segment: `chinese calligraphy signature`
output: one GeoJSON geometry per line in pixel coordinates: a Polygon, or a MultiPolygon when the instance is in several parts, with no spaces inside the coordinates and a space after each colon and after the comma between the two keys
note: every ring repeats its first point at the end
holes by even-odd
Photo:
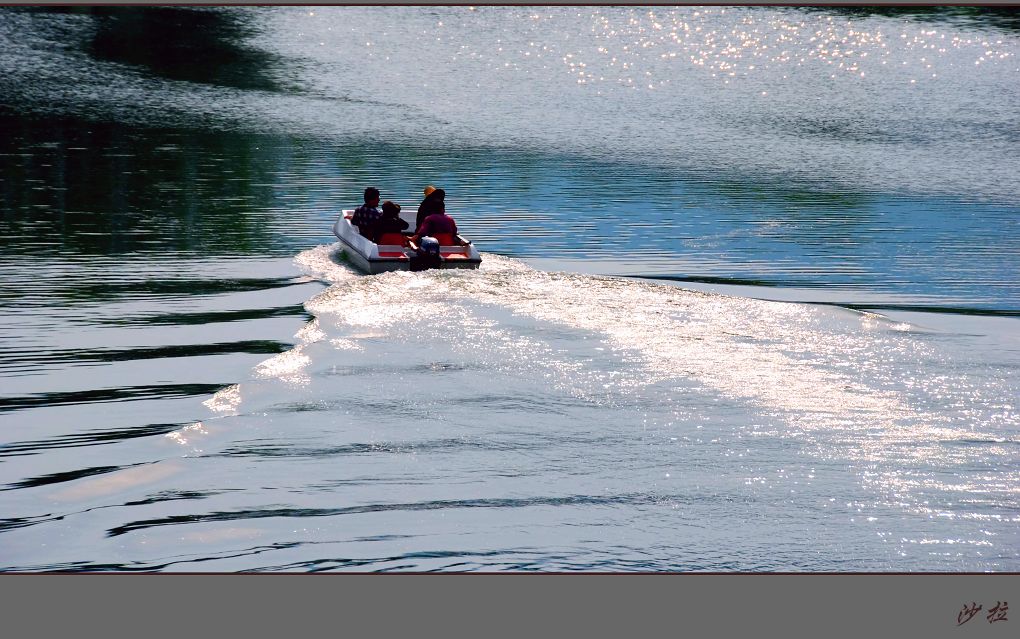
{"type": "MultiPolygon", "coordinates": [[[[1006,616],[1008,609],[1008,603],[1004,601],[997,601],[995,606],[988,609],[986,616],[988,622],[993,623],[1001,621],[1008,621],[1006,616]]],[[[972,601],[969,605],[965,604],[957,616],[957,626],[961,625],[971,620],[977,613],[983,609],[982,605],[972,601]]]]}

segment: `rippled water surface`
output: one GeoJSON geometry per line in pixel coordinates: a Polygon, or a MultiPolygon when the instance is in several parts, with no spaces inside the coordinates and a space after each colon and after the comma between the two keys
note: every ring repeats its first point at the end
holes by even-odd
{"type": "Polygon", "coordinates": [[[0,569],[7,571],[475,571],[1017,571],[1020,437],[1020,202],[1017,198],[1020,40],[1012,13],[973,9],[901,10],[690,7],[312,7],[26,9],[0,9],[0,530],[0,569]],[[368,183],[412,211],[427,183],[442,186],[460,227],[484,252],[480,271],[361,275],[343,263],[330,229],[339,209],[355,206],[368,183]]]}

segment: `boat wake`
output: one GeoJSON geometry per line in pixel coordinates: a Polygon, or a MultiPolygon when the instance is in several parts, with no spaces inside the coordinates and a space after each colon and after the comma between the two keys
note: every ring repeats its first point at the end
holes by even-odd
{"type": "Polygon", "coordinates": [[[321,246],[298,255],[296,262],[309,274],[331,283],[330,288],[307,302],[306,309],[317,317],[314,335],[344,350],[372,348],[363,341],[397,338],[405,349],[427,350],[442,342],[451,350],[476,356],[495,354],[523,370],[560,370],[559,381],[572,394],[651,394],[667,404],[686,405],[692,393],[716,406],[720,401],[742,406],[745,420],[778,434],[798,434],[811,441],[820,432],[828,450],[838,443],[845,453],[871,462],[896,453],[893,443],[909,441],[911,447],[937,442],[964,428],[994,427],[998,406],[987,406],[975,413],[972,399],[980,387],[991,396],[1007,397],[1012,390],[1004,381],[991,390],[985,377],[933,375],[921,382],[925,370],[936,371],[949,355],[930,339],[931,331],[873,313],[828,306],[768,301],[697,292],[671,286],[609,277],[538,271],[512,259],[489,254],[478,273],[395,273],[367,278],[335,263],[335,247],[321,246]],[[567,333],[572,344],[598,344],[598,361],[588,352],[556,347],[567,333]]]}

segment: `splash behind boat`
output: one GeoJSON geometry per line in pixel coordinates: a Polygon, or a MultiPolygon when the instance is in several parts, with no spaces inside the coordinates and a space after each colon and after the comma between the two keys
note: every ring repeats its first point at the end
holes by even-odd
{"type": "MultiPolygon", "coordinates": [[[[424,264],[415,245],[410,240],[411,236],[403,233],[386,233],[381,236],[378,244],[362,236],[357,227],[350,223],[354,210],[343,210],[333,228],[334,234],[339,238],[342,248],[342,254],[348,261],[361,270],[370,274],[399,270],[420,270],[424,264]]],[[[459,235],[447,234],[435,234],[440,243],[439,258],[432,264],[425,264],[429,268],[444,268],[477,269],[481,262],[480,254],[473,244],[459,235]]]]}

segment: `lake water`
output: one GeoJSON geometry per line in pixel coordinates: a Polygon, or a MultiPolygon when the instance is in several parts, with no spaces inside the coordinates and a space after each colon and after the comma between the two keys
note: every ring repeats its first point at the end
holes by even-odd
{"type": "Polygon", "coordinates": [[[960,8],[909,10],[685,7],[306,7],[0,9],[0,541],[0,571],[1020,571],[1020,206],[1020,26],[1009,12],[960,8]],[[429,183],[446,189],[448,209],[484,253],[479,271],[361,275],[342,263],[331,227],[340,209],[356,207],[367,184],[412,211],[429,183]]]}

